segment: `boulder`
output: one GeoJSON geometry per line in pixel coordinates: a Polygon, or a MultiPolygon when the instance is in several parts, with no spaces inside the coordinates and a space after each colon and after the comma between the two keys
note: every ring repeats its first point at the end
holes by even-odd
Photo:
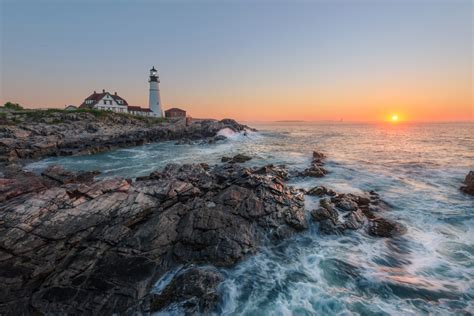
{"type": "Polygon", "coordinates": [[[406,228],[402,225],[394,221],[388,219],[380,218],[376,218],[369,221],[368,231],[370,235],[380,237],[394,237],[402,235],[406,232],[406,228]]]}
{"type": "Polygon", "coordinates": [[[217,269],[208,267],[204,268],[191,267],[177,274],[167,286],[158,294],[152,294],[150,310],[154,312],[160,311],[171,305],[180,309],[180,311],[186,314],[198,314],[209,313],[215,310],[219,300],[219,295],[217,291],[217,286],[223,281],[223,276],[217,269]]]}
{"type": "Polygon", "coordinates": [[[236,163],[243,163],[252,159],[252,157],[242,154],[238,154],[233,157],[227,157],[225,156],[221,158],[221,162],[236,163]]]}
{"type": "Polygon", "coordinates": [[[313,159],[318,160],[322,160],[326,158],[326,155],[324,153],[316,151],[313,151],[313,155],[312,153],[313,159]]]}
{"type": "Polygon", "coordinates": [[[337,193],[324,187],[317,187],[307,191],[314,195],[321,196],[328,196],[331,198],[321,198],[319,207],[311,212],[312,217],[314,221],[319,222],[321,232],[329,234],[336,233],[341,233],[347,230],[358,230],[367,226],[367,231],[370,235],[378,237],[395,237],[403,234],[407,231],[404,226],[392,220],[382,218],[379,214],[389,209],[389,206],[381,200],[378,194],[372,191],[363,195],[347,194],[337,193]]]}
{"type": "Polygon", "coordinates": [[[461,188],[462,191],[468,194],[473,195],[474,195],[474,171],[470,171],[466,176],[464,182],[464,184],[461,188]]]}
{"type": "Polygon", "coordinates": [[[308,190],[305,192],[307,195],[314,196],[323,196],[325,195],[334,196],[338,194],[333,190],[323,186],[318,186],[308,190]]]}
{"type": "Polygon", "coordinates": [[[304,171],[299,173],[299,176],[310,177],[323,177],[329,172],[323,167],[324,165],[324,161],[326,157],[323,153],[315,151],[314,151],[312,155],[313,158],[309,168],[305,169],[304,171]]]}

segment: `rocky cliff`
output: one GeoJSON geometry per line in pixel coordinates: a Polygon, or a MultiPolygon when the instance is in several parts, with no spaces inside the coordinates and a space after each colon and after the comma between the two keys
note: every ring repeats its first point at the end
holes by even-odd
{"type": "Polygon", "coordinates": [[[60,156],[93,153],[110,150],[115,148],[139,145],[149,142],[169,140],[197,139],[214,137],[220,129],[227,128],[237,132],[243,131],[248,127],[230,119],[220,120],[195,120],[186,126],[184,119],[172,120],[132,116],[132,115],[100,111],[82,111],[42,110],[7,111],[3,110],[0,114],[0,163],[6,163],[20,159],[36,159],[51,156],[60,156]]]}
{"type": "Polygon", "coordinates": [[[191,296],[195,301],[194,312],[204,312],[214,306],[216,296],[200,295],[203,285],[215,286],[221,278],[217,271],[193,270],[184,273],[187,283],[173,282],[159,295],[150,295],[150,290],[160,276],[178,265],[209,264],[216,266],[229,266],[256,250],[261,244],[286,237],[307,227],[302,193],[283,184],[284,171],[278,167],[244,168],[234,164],[226,164],[210,168],[206,165],[173,165],[134,182],[120,178],[95,181],[92,174],[75,174],[58,167],[49,167],[40,177],[20,171],[6,170],[10,182],[4,183],[0,211],[0,314],[43,313],[106,314],[161,309],[177,299],[191,296]],[[35,184],[35,188],[22,184],[22,180],[35,184]]]}

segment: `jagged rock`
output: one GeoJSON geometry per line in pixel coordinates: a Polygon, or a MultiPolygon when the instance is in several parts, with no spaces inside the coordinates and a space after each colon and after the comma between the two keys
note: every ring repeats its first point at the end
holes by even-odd
{"type": "Polygon", "coordinates": [[[391,220],[386,219],[382,218],[376,218],[369,221],[369,226],[368,231],[370,235],[380,237],[394,237],[402,235],[406,232],[406,228],[400,224],[391,220]]]}
{"type": "Polygon", "coordinates": [[[64,170],[61,166],[53,166],[49,167],[40,175],[35,174],[35,173],[22,170],[19,166],[13,164],[4,168],[3,176],[0,180],[0,202],[8,200],[24,194],[42,191],[46,189],[60,184],[81,183],[89,183],[93,181],[95,176],[99,174],[99,171],[81,172],[77,172],[77,173],[64,170]]]}
{"type": "Polygon", "coordinates": [[[289,172],[286,167],[285,165],[275,166],[271,164],[261,167],[262,168],[256,170],[254,173],[258,174],[267,175],[267,174],[276,176],[286,180],[289,176],[289,172]]]}
{"type": "Polygon", "coordinates": [[[154,312],[162,310],[172,304],[179,307],[181,312],[188,314],[196,314],[209,313],[215,310],[219,300],[219,296],[217,291],[217,287],[223,279],[223,275],[214,268],[197,268],[193,267],[177,274],[167,286],[158,294],[152,294],[150,311],[154,312]]]}
{"type": "Polygon", "coordinates": [[[238,154],[233,157],[225,157],[227,156],[222,157],[221,162],[236,163],[243,163],[252,159],[252,157],[246,155],[240,154],[238,154]]]}
{"type": "Polygon", "coordinates": [[[227,140],[227,137],[223,135],[217,135],[215,136],[203,141],[202,144],[215,144],[215,143],[227,140]]]}
{"type": "Polygon", "coordinates": [[[324,154],[316,151],[313,151],[313,159],[309,168],[305,169],[304,171],[299,173],[299,176],[310,177],[323,177],[328,173],[326,169],[323,168],[324,164],[324,160],[326,157],[324,154]]]}
{"type": "Polygon", "coordinates": [[[153,171],[153,172],[146,176],[142,176],[136,177],[136,181],[142,181],[146,180],[159,179],[161,177],[161,173],[158,171],[153,171]]]}
{"type": "Polygon", "coordinates": [[[313,159],[318,160],[322,160],[326,158],[326,155],[323,153],[315,151],[313,151],[313,155],[312,153],[313,159]]]}
{"type": "Polygon", "coordinates": [[[306,191],[307,196],[308,195],[315,196],[322,196],[326,195],[333,196],[338,195],[336,194],[338,193],[331,189],[329,189],[323,186],[316,186],[318,187],[310,188],[312,189],[306,191]]]}
{"type": "Polygon", "coordinates": [[[474,195],[474,171],[470,171],[466,176],[464,182],[464,184],[461,188],[462,191],[468,194],[473,195],[474,195]]]}
{"type": "Polygon", "coordinates": [[[320,207],[316,209],[314,209],[311,213],[312,216],[315,221],[322,222],[328,220],[329,220],[335,225],[337,224],[338,220],[338,214],[337,210],[333,207],[330,207],[326,206],[324,207],[320,207]]]}
{"type": "Polygon", "coordinates": [[[101,173],[98,171],[82,172],[76,173],[65,170],[62,166],[55,165],[50,166],[42,172],[42,176],[47,177],[47,178],[57,182],[60,184],[64,184],[76,182],[89,182],[93,181],[94,177],[101,173]]]}
{"type": "Polygon", "coordinates": [[[32,172],[18,172],[14,178],[0,178],[0,202],[3,202],[12,198],[28,193],[41,191],[47,188],[47,183],[42,179],[38,177],[32,172]]]}
{"type": "Polygon", "coordinates": [[[324,233],[337,233],[343,232],[348,229],[353,230],[358,230],[366,226],[369,234],[373,236],[382,237],[394,237],[402,234],[406,231],[402,225],[393,221],[381,218],[378,214],[388,209],[388,205],[381,200],[378,194],[372,191],[364,195],[344,194],[339,194],[324,187],[317,187],[308,191],[315,195],[320,196],[330,196],[330,198],[324,198],[320,200],[320,207],[311,212],[313,220],[320,223],[320,230],[324,233]]]}
{"type": "MultiPolygon", "coordinates": [[[[48,182],[48,186],[38,192],[22,192],[0,204],[0,265],[0,314],[112,314],[141,313],[149,310],[150,290],[158,279],[171,269],[181,265],[204,264],[228,266],[255,252],[263,242],[268,242],[267,235],[273,238],[284,238],[306,228],[304,196],[301,192],[285,185],[277,167],[267,166],[267,172],[263,175],[260,168],[245,168],[237,164],[228,164],[210,167],[203,164],[183,165],[170,164],[161,173],[139,181],[131,182],[121,178],[115,178],[85,182],[70,182],[72,176],[48,182]]],[[[209,300],[192,299],[190,289],[205,289],[199,284],[200,280],[214,284],[207,274],[203,276],[197,273],[196,282],[183,285],[176,281],[169,291],[193,303],[198,310],[212,309],[213,294],[209,300]]]]}

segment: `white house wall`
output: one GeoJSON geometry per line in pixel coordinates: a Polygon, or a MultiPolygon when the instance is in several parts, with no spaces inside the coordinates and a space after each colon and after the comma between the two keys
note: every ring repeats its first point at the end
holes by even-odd
{"type": "Polygon", "coordinates": [[[93,107],[102,110],[110,110],[116,112],[128,113],[127,112],[127,105],[121,105],[117,103],[115,99],[114,99],[108,94],[106,94],[103,98],[99,100],[99,102],[93,107]],[[104,104],[104,101],[106,101],[107,104],[104,104]]]}

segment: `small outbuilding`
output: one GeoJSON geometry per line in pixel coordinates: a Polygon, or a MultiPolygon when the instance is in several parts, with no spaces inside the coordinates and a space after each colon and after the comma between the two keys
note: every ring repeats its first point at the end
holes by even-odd
{"type": "Polygon", "coordinates": [[[78,109],[77,106],[71,105],[67,105],[66,107],[65,105],[65,110],[68,111],[73,111],[78,109]]]}
{"type": "Polygon", "coordinates": [[[173,118],[182,117],[182,118],[186,117],[186,111],[178,108],[172,108],[165,111],[165,117],[169,118],[173,118]]]}

